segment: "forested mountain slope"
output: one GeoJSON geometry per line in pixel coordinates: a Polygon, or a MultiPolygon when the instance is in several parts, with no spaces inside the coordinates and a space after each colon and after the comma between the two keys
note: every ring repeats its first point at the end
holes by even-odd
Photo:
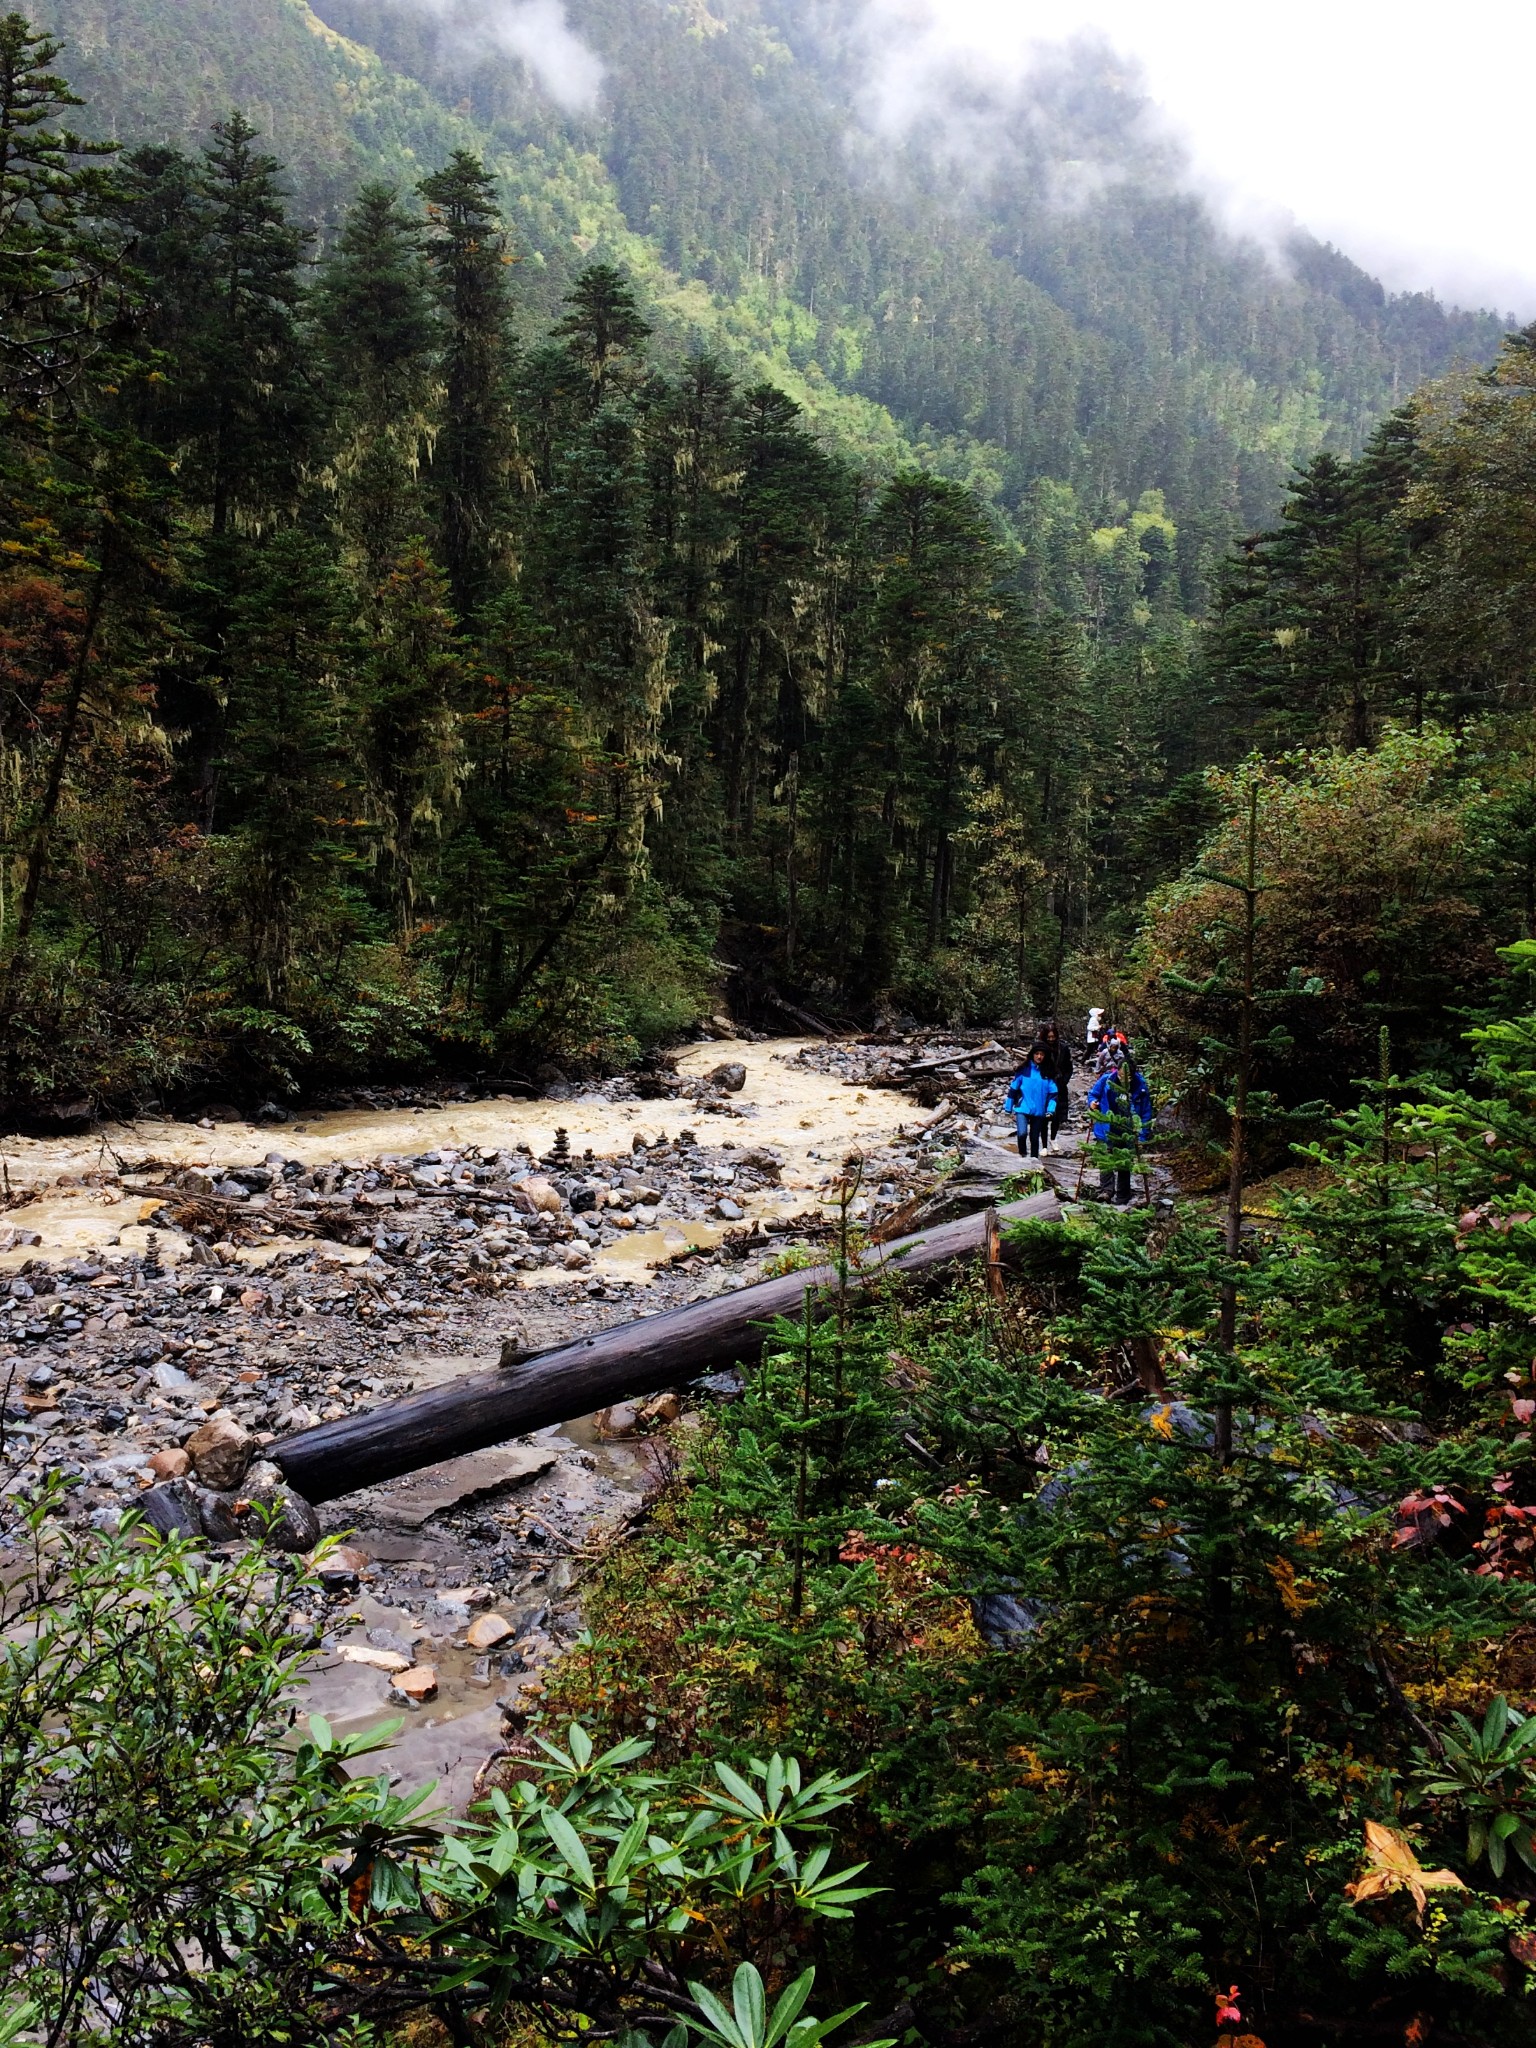
{"type": "Polygon", "coordinates": [[[1184,602],[1203,605],[1212,561],[1233,537],[1273,517],[1291,467],[1323,447],[1354,453],[1382,411],[1457,355],[1486,360],[1501,328],[1492,316],[1449,313],[1423,294],[1392,298],[1338,252],[1300,241],[1287,276],[1255,248],[1236,243],[1181,183],[1176,153],[1154,135],[1132,84],[1085,51],[1008,93],[963,79],[937,82],[928,120],[899,147],[861,125],[860,86],[876,53],[861,43],[855,12],[760,0],[665,8],[626,0],[576,0],[570,26],[602,63],[601,93],[590,111],[564,112],[492,38],[493,9],[471,0],[449,11],[385,0],[221,0],[190,11],[161,0],[49,0],[43,19],[67,39],[69,69],[103,124],[121,136],[201,142],[210,122],[238,102],[291,167],[301,208],[327,230],[359,179],[378,172],[411,183],[459,145],[477,148],[495,172],[521,267],[518,302],[528,331],[540,331],[584,261],[614,260],[631,271],[674,344],[704,339],[746,368],[770,373],[852,452],[887,466],[908,456],[973,483],[1011,515],[1053,599],[1071,608],[1075,591],[1051,541],[1062,521],[1112,527],[1147,489],[1161,489],[1174,522],[1184,602]]]}
{"type": "MultiPolygon", "coordinates": [[[[1224,801],[1202,772],[1259,742],[1372,744],[1401,714],[1459,716],[1510,696],[1508,676],[1461,677],[1428,598],[1389,649],[1371,620],[1422,559],[1419,506],[1436,490],[1435,384],[1380,425],[1395,390],[1492,339],[1495,322],[1385,295],[1335,251],[1298,251],[1304,283],[1222,236],[1125,82],[1078,56],[1004,98],[961,80],[938,91],[902,151],[862,126],[861,48],[850,18],[583,6],[536,55],[570,109],[437,10],[240,0],[173,17],[157,0],[51,1],[72,48],[0,22],[0,248],[13,252],[0,371],[0,661],[9,680],[0,713],[0,1009],[13,1017],[0,1088],[14,1102],[134,1099],[170,1088],[294,1092],[309,1079],[445,1060],[503,1071],[621,1061],[725,1000],[754,1020],[785,998],[828,1014],[979,1020],[1095,999],[1121,966],[1148,893],[1191,860],[1224,801]],[[1264,582],[1307,534],[1306,589],[1264,582]],[[1306,457],[1279,539],[1252,537],[1306,457]],[[51,120],[129,143],[108,161],[51,120]]],[[[1431,1029],[1416,999],[1393,1028],[1431,1029]]]]}

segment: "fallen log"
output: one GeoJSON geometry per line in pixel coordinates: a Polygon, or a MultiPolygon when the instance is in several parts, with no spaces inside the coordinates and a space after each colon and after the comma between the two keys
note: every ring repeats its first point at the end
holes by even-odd
{"type": "MultiPolygon", "coordinates": [[[[603,1408],[630,1396],[688,1383],[701,1375],[750,1362],[761,1353],[767,1323],[800,1312],[808,1290],[823,1291],[837,1284],[835,1268],[825,1266],[797,1272],[613,1328],[506,1368],[477,1372],[375,1408],[297,1433],[266,1451],[292,1487],[311,1502],[319,1502],[603,1408]]],[[[891,1274],[916,1275],[984,1250],[985,1219],[977,1214],[867,1252],[853,1285],[891,1274]]],[[[1057,1197],[1045,1193],[1006,1206],[995,1212],[1003,1221],[1060,1214],[1057,1197]]]]}

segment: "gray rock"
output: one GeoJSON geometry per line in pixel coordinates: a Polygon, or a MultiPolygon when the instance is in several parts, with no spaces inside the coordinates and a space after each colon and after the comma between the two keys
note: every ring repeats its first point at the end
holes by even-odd
{"type": "Polygon", "coordinates": [[[729,1196],[719,1198],[715,1206],[717,1215],[728,1221],[740,1221],[744,1219],[745,1212],[741,1205],[729,1196]]]}
{"type": "Polygon", "coordinates": [[[194,1495],[202,1534],[211,1542],[224,1543],[236,1541],[245,1533],[235,1511],[235,1497],[231,1494],[197,1486],[194,1495]]]}
{"type": "Polygon", "coordinates": [[[179,1479],[163,1482],[140,1494],[135,1504],[147,1524],[163,1536],[179,1536],[194,1539],[201,1535],[202,1526],[198,1508],[196,1491],[188,1481],[179,1479]]]}
{"type": "Polygon", "coordinates": [[[308,1551],[321,1539],[320,1522],[313,1506],[287,1484],[279,1467],[269,1461],[259,1461],[251,1466],[241,1490],[243,1498],[251,1503],[252,1514],[247,1517],[243,1533],[257,1534],[253,1521],[260,1524],[263,1541],[271,1548],[293,1553],[308,1551]]]}
{"type": "Polygon", "coordinates": [[[513,1445],[470,1454],[434,1465],[393,1484],[381,1495],[374,1510],[380,1526],[398,1529],[418,1529],[435,1514],[488,1497],[550,1468],[558,1456],[554,1448],[513,1445]]]}

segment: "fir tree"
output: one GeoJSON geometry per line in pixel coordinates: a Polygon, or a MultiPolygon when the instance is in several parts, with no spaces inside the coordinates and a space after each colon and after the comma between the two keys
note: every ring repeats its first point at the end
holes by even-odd
{"type": "Polygon", "coordinates": [[[505,393],[512,352],[507,325],[506,241],[491,179],[478,159],[462,149],[419,187],[429,214],[425,246],[441,320],[442,421],[434,447],[432,470],[439,500],[443,558],[459,620],[467,622],[494,591],[503,545],[511,448],[505,393]]]}
{"type": "Polygon", "coordinates": [[[392,187],[368,184],[358,193],[315,294],[314,311],[323,349],[332,425],[327,475],[336,496],[339,524],[360,559],[363,586],[376,587],[408,537],[426,525],[422,473],[434,426],[436,323],[418,224],[402,212],[392,187]]]}
{"type": "Polygon", "coordinates": [[[345,665],[345,588],[319,544],[290,529],[253,548],[247,560],[246,588],[232,606],[226,652],[228,701],[221,772],[231,860],[227,911],[239,945],[246,995],[267,1007],[283,1004],[301,944],[301,928],[309,905],[325,894],[333,866],[343,785],[340,722],[345,665]]]}
{"type": "Polygon", "coordinates": [[[379,873],[393,921],[401,935],[409,935],[418,916],[423,841],[443,839],[456,808],[465,767],[461,726],[466,660],[455,635],[445,577],[419,543],[403,551],[369,601],[369,626],[358,667],[355,712],[363,783],[372,816],[379,873]]]}
{"type": "Polygon", "coordinates": [[[651,331],[638,309],[633,289],[621,272],[609,264],[591,265],[579,275],[568,297],[566,314],[553,331],[588,379],[588,408],[595,413],[613,396],[633,386],[640,373],[645,343],[651,331]]]}
{"type": "Polygon", "coordinates": [[[83,383],[110,337],[112,303],[123,295],[118,254],[98,225],[113,188],[102,160],[115,152],[112,145],[85,141],[58,122],[62,114],[83,104],[51,67],[62,46],[14,12],[0,19],[0,423],[6,451],[14,458],[81,398],[83,383]]]}
{"type": "Polygon", "coordinates": [[[307,235],[288,221],[277,159],[254,148],[259,133],[236,111],[214,128],[214,139],[204,153],[198,193],[206,210],[206,259],[212,290],[189,340],[186,370],[190,481],[206,507],[212,535],[221,540],[237,525],[292,506],[314,419],[314,388],[306,364],[299,326],[300,262],[307,235]]]}

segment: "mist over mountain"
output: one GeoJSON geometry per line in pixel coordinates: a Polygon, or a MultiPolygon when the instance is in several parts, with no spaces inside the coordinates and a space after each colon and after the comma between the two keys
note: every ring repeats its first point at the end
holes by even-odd
{"type": "Polygon", "coordinates": [[[326,236],[347,194],[372,173],[410,184],[459,145],[480,151],[497,178],[513,231],[521,317],[536,332],[584,262],[611,259],[630,271],[674,348],[707,344],[781,384],[839,442],[876,467],[911,458],[973,483],[1015,521],[1040,478],[1069,486],[1086,519],[1111,523],[1148,488],[1161,490],[1178,525],[1190,599],[1214,550],[1273,515],[1292,467],[1324,447],[1351,454],[1386,408],[1455,359],[1487,360],[1504,323],[1414,294],[1390,295],[1344,254],[1299,235],[1281,257],[1233,237],[1186,179],[1181,154],[1135,73],[1093,40],[1065,45],[1023,75],[903,66],[901,14],[804,0],[689,0],[669,8],[638,0],[318,0],[219,0],[190,11],[161,0],[50,0],[43,18],[69,41],[68,64],[98,123],[121,137],[196,141],[230,104],[241,105],[288,164],[299,204],[326,236]]]}

